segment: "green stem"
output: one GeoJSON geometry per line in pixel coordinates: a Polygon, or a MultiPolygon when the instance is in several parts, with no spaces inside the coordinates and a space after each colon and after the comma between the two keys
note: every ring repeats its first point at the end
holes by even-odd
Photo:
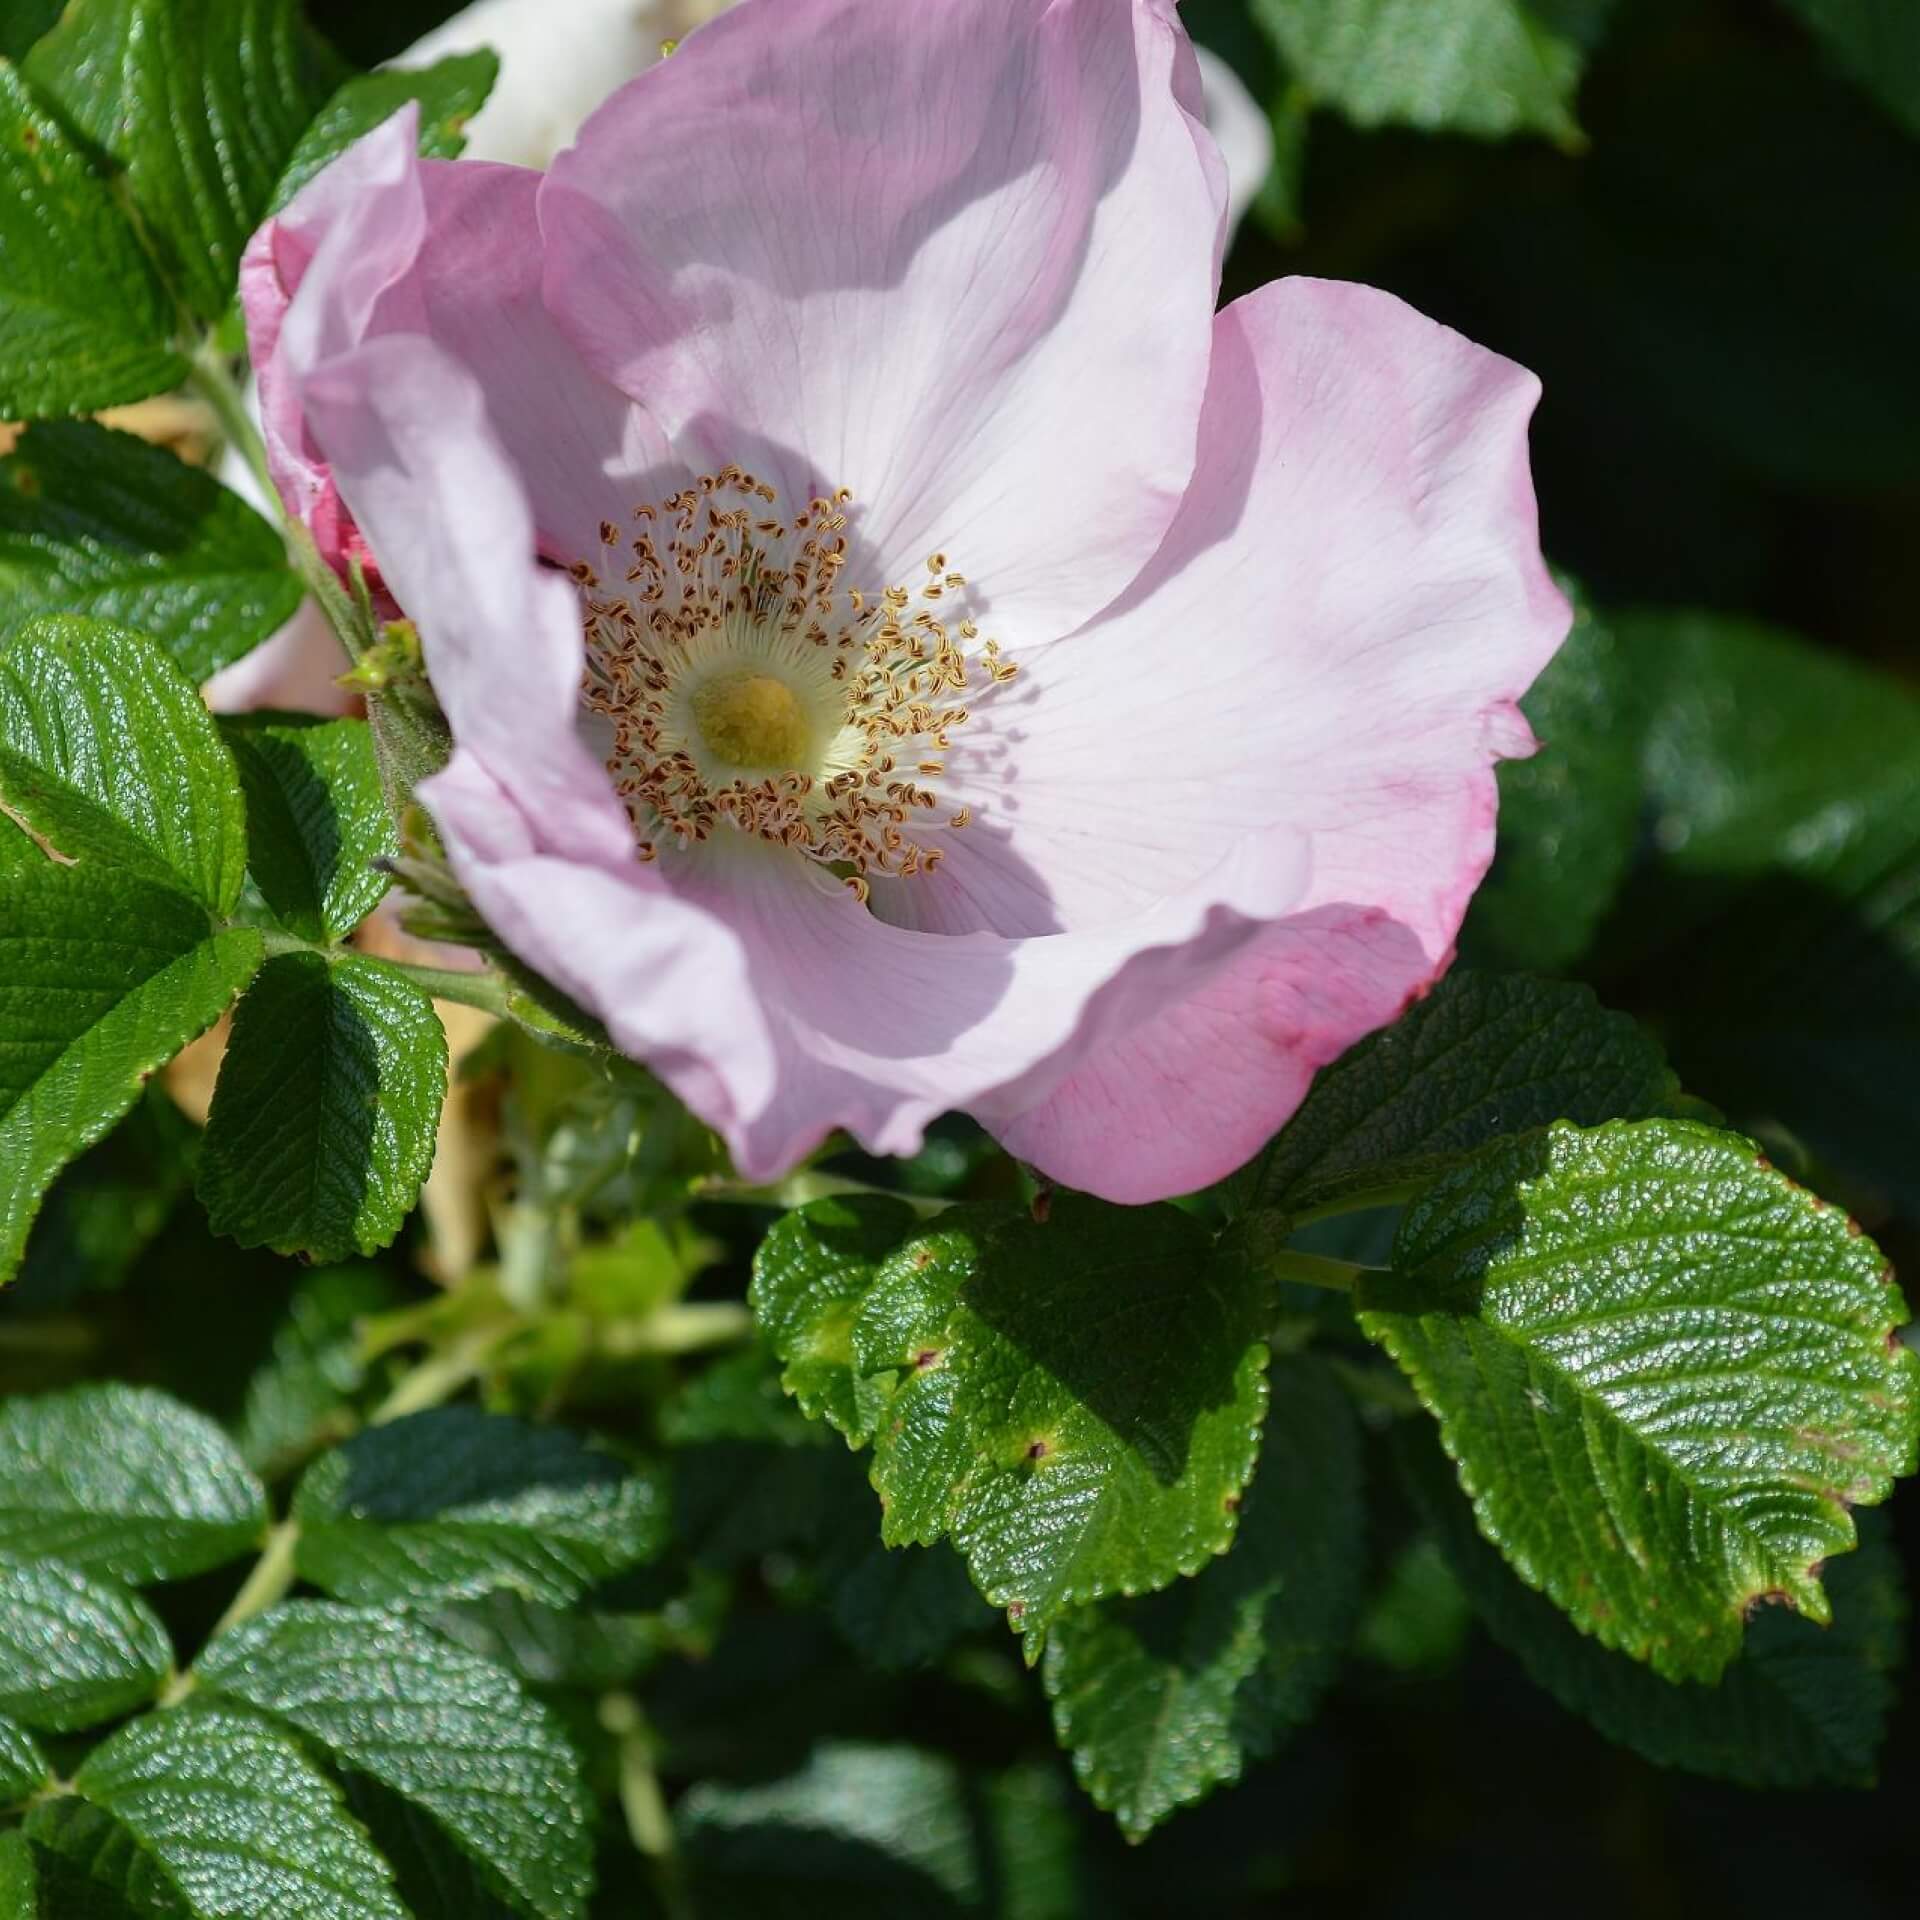
{"type": "Polygon", "coordinates": [[[736,1302],[684,1302],[660,1308],[638,1320],[611,1323],[603,1331],[599,1345],[610,1358],[625,1359],[647,1354],[681,1354],[727,1344],[749,1337],[754,1323],[746,1305],[736,1302]]]}
{"type": "Polygon", "coordinates": [[[388,959],[385,964],[408,977],[433,997],[476,1008],[503,1018],[509,1017],[509,989],[504,977],[490,969],[472,971],[439,967],[388,959]]]}
{"type": "Polygon", "coordinates": [[[1357,1212],[1405,1205],[1433,1185],[1434,1174],[1430,1171],[1425,1174],[1369,1188],[1360,1188],[1344,1192],[1321,1203],[1289,1214],[1290,1229],[1295,1230],[1315,1222],[1357,1212]]]}
{"type": "Polygon", "coordinates": [[[513,1329],[498,1325],[479,1329],[458,1340],[443,1353],[432,1355],[403,1376],[369,1419],[369,1425],[380,1425],[443,1403],[481,1374],[489,1357],[513,1329]]]}
{"type": "Polygon", "coordinates": [[[1363,1265],[1290,1249],[1280,1249],[1263,1256],[1263,1268],[1276,1279],[1297,1282],[1321,1288],[1351,1293],[1364,1276],[1377,1270],[1363,1265]]]}
{"type": "Polygon", "coordinates": [[[605,1695],[600,1702],[600,1723],[618,1742],[618,1794],[629,1837],[638,1852],[650,1863],[661,1908],[670,1920],[693,1920],[694,1909],[684,1881],[672,1820],[654,1763],[654,1741],[638,1702],[627,1693],[605,1695]]]}
{"type": "MultiPolygon", "coordinates": [[[[208,1645],[278,1603],[291,1590],[296,1578],[295,1560],[299,1535],[298,1524],[290,1519],[275,1524],[269,1531],[262,1552],[238,1592],[208,1634],[208,1645]]],[[[160,1695],[157,1703],[164,1708],[176,1705],[193,1691],[198,1677],[190,1670],[174,1675],[160,1695]]]]}
{"type": "Polygon", "coordinates": [[[884,1188],[850,1178],[813,1171],[801,1171],[774,1185],[760,1185],[716,1175],[695,1182],[691,1196],[696,1201],[763,1206],[784,1209],[796,1208],[817,1199],[847,1195],[874,1195],[900,1201],[927,1218],[953,1207],[953,1201],[884,1188]]]}

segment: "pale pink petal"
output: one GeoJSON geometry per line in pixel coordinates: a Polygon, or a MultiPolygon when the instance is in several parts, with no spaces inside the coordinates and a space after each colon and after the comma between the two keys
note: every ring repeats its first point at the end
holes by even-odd
{"type": "MultiPolygon", "coordinates": [[[[1153,566],[1122,604],[1033,662],[1032,712],[993,777],[1016,826],[991,856],[1044,877],[1054,923],[1095,922],[1156,897],[1180,871],[1179,847],[1236,822],[1286,820],[1312,836],[1313,877],[1301,908],[1188,1005],[1146,1024],[1074,1074],[1041,1110],[1019,1114],[1002,1101],[986,1116],[1007,1145],[1061,1178],[1123,1199],[1219,1177],[1257,1148],[1292,1112],[1313,1070],[1387,1018],[1445,968],[1464,908],[1492,856],[1496,759],[1532,744],[1515,703],[1565,635],[1569,611],[1541,564],[1524,433],[1538,389],[1533,377],[1377,291],[1295,279],[1252,294],[1220,316],[1200,464],[1187,507],[1153,566]],[[1153,808],[1114,810],[1118,742],[1152,742],[1141,785],[1153,808]]],[[[1020,894],[1004,876],[989,891],[1003,912],[1020,894]]]]}
{"type": "Polygon", "coordinates": [[[595,365],[647,407],[686,459],[747,467],[792,496],[841,485],[854,493],[855,576],[876,587],[917,571],[936,549],[971,578],[990,628],[1009,645],[1071,629],[1124,587],[1170,522],[1191,469],[1224,207],[1224,170],[1202,125],[1198,68],[1166,0],[745,0],[608,103],[555,164],[541,197],[549,303],[595,365]]]}

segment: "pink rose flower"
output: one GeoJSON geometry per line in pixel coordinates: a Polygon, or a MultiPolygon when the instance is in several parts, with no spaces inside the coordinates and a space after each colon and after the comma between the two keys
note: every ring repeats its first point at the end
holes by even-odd
{"type": "Polygon", "coordinates": [[[877,1153],[910,1153],[935,1114],[963,1108],[1047,1175],[1114,1200],[1145,1201],[1201,1186],[1244,1162],[1295,1109],[1316,1069],[1394,1015],[1440,973],[1493,846],[1496,759],[1533,745],[1515,703],[1564,636],[1569,612],[1541,564],[1524,437],[1538,382],[1379,291],[1295,278],[1215,311],[1225,183],[1171,0],[745,0],[603,106],[549,172],[417,160],[406,115],[368,136],[254,240],[244,289],[276,476],[290,503],[364,543],[419,632],[457,747],[423,792],[459,877],[504,942],[583,1003],[726,1139],[744,1175],[771,1179],[841,1126],[877,1153]]]}

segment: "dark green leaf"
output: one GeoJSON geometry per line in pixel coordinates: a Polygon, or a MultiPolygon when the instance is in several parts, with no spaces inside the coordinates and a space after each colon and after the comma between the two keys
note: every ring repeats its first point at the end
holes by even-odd
{"type": "Polygon", "coordinates": [[[523,1692],[509,1674],[400,1617],[324,1603],[294,1601],[226,1635],[206,1651],[196,1667],[202,1687],[274,1715],[433,1815],[451,1838],[483,1867],[496,1890],[538,1920],[578,1920],[591,1885],[589,1810],[576,1759],[547,1710],[523,1692]]]}
{"type": "Polygon", "coordinates": [[[62,9],[63,0],[0,0],[0,58],[18,61],[38,38],[52,27],[62,9]]]}
{"type": "MultiPolygon", "coordinates": [[[[829,1605],[834,1623],[864,1663],[884,1671],[905,1671],[931,1664],[963,1634],[993,1623],[994,1617],[973,1585],[964,1563],[944,1541],[929,1548],[886,1546],[874,1540],[833,1576],[829,1605]]],[[[862,1515],[863,1524],[871,1527],[871,1516],[862,1515]]]]}
{"type": "Polygon", "coordinates": [[[884,1406],[884,1388],[854,1368],[852,1327],[879,1263],[913,1233],[920,1217],[908,1203],[881,1195],[850,1195],[821,1199],[787,1215],[772,1229],[756,1254],[749,1298],[763,1333],[783,1361],[782,1383],[810,1417],[826,1419],[856,1445],[866,1445],[884,1406]]]}
{"type": "Polygon", "coordinates": [[[1608,1736],[1656,1762],[1757,1787],[1870,1786],[1905,1649],[1906,1605],[1899,1567],[1879,1515],[1862,1516],[1859,1550],[1836,1561],[1827,1574],[1834,1624],[1825,1630],[1783,1608],[1766,1608],[1750,1625],[1742,1653],[1714,1686],[1676,1685],[1579,1634],[1548,1601],[1517,1581],[1478,1532],[1442,1453],[1418,1429],[1402,1428],[1395,1445],[1421,1508],[1475,1609],[1496,1639],[1517,1656],[1537,1683],[1608,1736]]]}
{"type": "Polygon", "coordinates": [[[396,1888],[412,1920],[509,1920],[515,1909],[495,1897],[474,1862],[456,1848],[430,1816],[364,1774],[349,1772],[343,1782],[349,1806],[365,1826],[395,1876],[396,1888]]]}
{"type": "Polygon", "coordinates": [[[1239,1181],[1247,1206],[1301,1216],[1339,1206],[1353,1196],[1431,1179],[1493,1139],[1566,1119],[1581,1124],[1659,1113],[1674,1091],[1659,1048],[1630,1018],[1606,1011],[1583,985],[1456,971],[1391,1026],[1362,1042],[1321,1072],[1293,1120],[1239,1181]]]}
{"type": "Polygon", "coordinates": [[[601,1610],[590,1602],[559,1609],[532,1602],[511,1591],[504,1590],[435,1610],[430,1617],[434,1628],[478,1656],[505,1668],[529,1687],[600,1692],[625,1686],[680,1643],[671,1624],[655,1615],[601,1610]]]}
{"type": "Polygon", "coordinates": [[[1360,125],[1404,124],[1424,130],[1497,137],[1528,131],[1546,134],[1567,146],[1581,143],[1573,105],[1585,54],[1607,9],[1607,0],[1253,0],[1253,9],[1303,86],[1360,125]]]}
{"type": "Polygon", "coordinates": [[[80,133],[125,173],[128,192],[178,292],[205,321],[218,320],[233,295],[243,246],[268,210],[274,188],[304,130],[345,76],[345,68],[306,25],[292,0],[73,0],[56,29],[37,44],[26,65],[28,77],[80,133]]]}
{"type": "Polygon", "coordinates": [[[1494,864],[1472,903],[1461,937],[1461,953],[1473,965],[1553,972],[1579,961],[1624,881],[1638,842],[1645,796],[1640,754],[1651,704],[1646,665],[1590,607],[1578,589],[1565,580],[1576,614],[1568,638],[1520,704],[1542,745],[1533,757],[1500,763],[1498,833],[1494,864]]]}
{"type": "Polygon", "coordinates": [[[41,1732],[71,1732],[114,1719],[150,1701],[171,1668],[171,1648],[165,1629],[147,1606],[126,1590],[91,1578],[56,1560],[25,1561],[0,1555],[0,1711],[41,1732]]]}
{"type": "Polygon", "coordinates": [[[191,1909],[154,1857],[142,1850],[131,1834],[101,1809],[69,1794],[34,1807],[24,1825],[25,1836],[31,1841],[41,1896],[36,1920],[191,1920],[191,1909]]]}
{"type": "Polygon", "coordinates": [[[385,122],[407,102],[418,101],[421,111],[419,149],[424,156],[455,158],[464,146],[464,125],[484,103],[498,75],[499,59],[491,50],[481,49],[446,58],[425,69],[386,71],[356,76],[342,85],[304,132],[273,194],[271,211],[280,211],[320,171],[356,140],[385,122]]]}
{"type": "Polygon", "coordinates": [[[214,1423],[158,1391],[115,1383],[0,1404],[0,1549],[24,1560],[52,1555],[93,1576],[136,1584],[178,1577],[220,1565],[257,1544],[267,1521],[265,1493],[214,1423]]]}
{"type": "Polygon", "coordinates": [[[1275,1362],[1261,1459],[1231,1551],[1173,1589],[1135,1599],[1110,1600],[1065,1616],[1050,1634],[1043,1671],[1061,1744],[1073,1752],[1077,1776],[1098,1805],[1114,1814],[1129,1837],[1142,1837],[1172,1812],[1239,1778],[1246,1760],[1266,1753],[1282,1733],[1305,1722],[1335,1669],[1350,1632],[1364,1548],[1358,1433],[1346,1396],[1319,1361],[1293,1355],[1275,1362]]]}
{"type": "Polygon", "coordinates": [[[51,1773],[48,1763],[29,1733],[15,1722],[0,1715],[0,1806],[9,1806],[27,1799],[45,1783],[51,1773]]]}
{"type": "Polygon", "coordinates": [[[89,411],[128,402],[178,385],[188,364],[170,345],[174,327],[168,300],[108,185],[58,124],[37,104],[17,70],[0,58],[0,419],[89,411]]]}
{"type": "Polygon", "coordinates": [[[337,1790],[285,1734],[249,1715],[199,1705],[134,1720],[88,1757],[74,1780],[79,1794],[120,1822],[163,1867],[200,1920],[261,1920],[268,1915],[299,1916],[299,1920],[408,1920],[393,1891],[390,1871],[344,1808],[337,1790]]]}
{"type": "Polygon", "coordinates": [[[355,1264],[319,1270],[300,1279],[289,1300],[286,1318],[275,1333],[268,1358],[247,1384],[245,1403],[236,1430],[241,1453],[257,1471],[269,1474],[297,1461],[314,1446],[346,1437],[356,1423],[351,1403],[366,1385],[368,1370],[360,1355],[355,1329],[361,1319],[398,1305],[403,1296],[393,1280],[377,1266],[355,1264]]]}
{"type": "Polygon", "coordinates": [[[1604,1644],[1645,1660],[1670,1679],[1713,1679],[1738,1653],[1748,1609],[1778,1599],[1823,1622],[1830,1616],[1818,1571],[1855,1542],[1850,1507],[1877,1504],[1912,1465],[1920,1416],[1920,1362],[1892,1336],[1906,1312],[1883,1256],[1844,1216],[1769,1168],[1744,1140],[1684,1121],[1652,1121],[1583,1131],[1567,1126],[1493,1147],[1414,1203],[1403,1220],[1390,1281],[1361,1293],[1362,1326],[1394,1356],[1437,1419],[1485,1531],[1519,1572],[1604,1644]]]}
{"type": "Polygon", "coordinates": [[[298,609],[302,591],[276,531],[236,495],[165,450],[91,422],[44,422],[27,433],[0,467],[0,640],[34,614],[63,612],[122,622],[153,637],[187,678],[198,683],[272,634],[298,609]]]}
{"type": "Polygon", "coordinates": [[[392,1241],[411,1208],[432,1161],[446,1078],[446,1038],[427,994],[381,961],[350,952],[331,959],[302,951],[269,960],[238,1008],[209,1116],[196,1187],[214,1229],[246,1245],[328,1261],[372,1253],[392,1241]]]}
{"type": "Polygon", "coordinates": [[[471,1597],[502,1589],[558,1607],[577,1600],[599,1581],[655,1555],[665,1543],[666,1502],[659,1486],[570,1432],[465,1408],[441,1408],[370,1428],[315,1463],[301,1482],[291,1511],[300,1528],[298,1568],[305,1579],[342,1599],[369,1605],[407,1605],[471,1597]]]}
{"type": "MultiPolygon", "coordinates": [[[[1354,1652],[1398,1673],[1418,1673],[1451,1665],[1464,1650],[1473,1616],[1461,1586],[1432,1538],[1423,1534],[1410,1541],[1395,1557],[1355,1629],[1354,1652]]],[[[1418,1431],[1404,1421],[1396,1431],[1418,1431]]],[[[1542,1608],[1551,1613],[1550,1603],[1540,1601],[1542,1608]]]]}
{"type": "Polygon", "coordinates": [[[950,1531],[982,1592],[1020,1628],[1043,1627],[1066,1608],[1116,1593],[1146,1592],[1197,1570],[1232,1540],[1239,1494],[1253,1468],[1265,1406],[1264,1287],[1238,1259],[1215,1256],[1205,1227],[1175,1207],[1122,1209],[1062,1194],[1044,1226],[1031,1219],[949,1216],[884,1262],[854,1327],[854,1350],[862,1372],[898,1375],[874,1448],[873,1479],[885,1506],[884,1538],[925,1545],[950,1531]]]}
{"type": "Polygon", "coordinates": [[[1920,10],[1896,0],[1784,0],[1815,34],[1837,66],[1869,91],[1911,132],[1920,135],[1920,10]]]}
{"type": "Polygon", "coordinates": [[[232,760],[195,689],[148,639],[105,623],[62,616],[34,620],[0,655],[0,799],[69,861],[108,863],[130,875],[176,889],[213,914],[227,914],[237,898],[246,860],[245,816],[232,760]]]}
{"type": "Polygon", "coordinates": [[[97,1141],[135,1104],[148,1077],[218,1019],[258,967],[263,949],[259,932],[241,927],[210,935],[205,910],[179,893],[122,877],[92,860],[69,868],[46,858],[6,821],[0,819],[0,1281],[12,1275],[40,1202],[63,1165],[97,1141]]]}
{"type": "Polygon", "coordinates": [[[320,720],[292,715],[258,715],[224,721],[221,728],[237,763],[246,798],[250,876],[278,921],[310,941],[342,940],[380,902],[390,882],[374,863],[399,854],[398,836],[387,808],[369,728],[359,719],[320,720]]]}

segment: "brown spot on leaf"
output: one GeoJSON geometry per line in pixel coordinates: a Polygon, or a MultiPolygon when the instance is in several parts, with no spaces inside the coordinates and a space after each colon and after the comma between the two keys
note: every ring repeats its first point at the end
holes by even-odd
{"type": "Polygon", "coordinates": [[[920,1246],[915,1249],[911,1258],[911,1265],[917,1271],[923,1270],[933,1264],[934,1255],[931,1249],[925,1246],[920,1246]]]}
{"type": "Polygon", "coordinates": [[[916,1370],[925,1371],[936,1365],[942,1357],[940,1349],[926,1348],[915,1353],[913,1364],[916,1370]]]}
{"type": "Polygon", "coordinates": [[[1043,1438],[1036,1437],[1028,1445],[1025,1457],[1030,1461],[1038,1461],[1047,1457],[1051,1450],[1049,1443],[1043,1438]]]}
{"type": "Polygon", "coordinates": [[[1052,1208],[1053,1190],[1049,1187],[1042,1186],[1036,1193],[1030,1207],[1031,1217],[1036,1224],[1044,1225],[1048,1222],[1052,1208]]]}

